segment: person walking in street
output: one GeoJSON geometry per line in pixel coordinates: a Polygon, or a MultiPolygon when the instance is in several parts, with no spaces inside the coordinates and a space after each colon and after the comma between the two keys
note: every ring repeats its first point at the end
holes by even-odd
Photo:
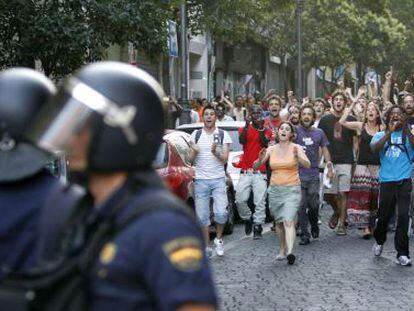
{"type": "MultiPolygon", "coordinates": [[[[227,115],[226,111],[226,107],[224,103],[220,102],[218,103],[217,104],[215,110],[217,114],[217,122],[232,121],[234,121],[234,119],[228,115],[227,115]]],[[[204,117],[204,114],[203,115],[204,117]]]]}
{"type": "Polygon", "coordinates": [[[288,115],[287,120],[295,126],[299,125],[300,117],[299,118],[300,110],[300,106],[298,105],[293,105],[289,107],[288,111],[288,115]]]}
{"type": "Polygon", "coordinates": [[[301,191],[299,175],[299,164],[306,168],[311,168],[311,163],[300,145],[293,143],[295,132],[293,125],[287,121],[283,121],[280,126],[278,132],[278,137],[279,141],[276,145],[260,150],[259,157],[255,162],[253,168],[257,169],[269,160],[269,166],[272,171],[270,185],[268,189],[269,203],[269,208],[276,222],[276,232],[279,242],[279,252],[276,258],[278,260],[287,259],[288,264],[293,265],[296,258],[293,253],[293,249],[296,235],[295,223],[301,200],[301,191]]]}
{"type": "Polygon", "coordinates": [[[261,239],[263,229],[262,226],[265,222],[266,215],[265,206],[267,185],[266,167],[265,163],[257,169],[253,169],[253,163],[258,157],[260,150],[267,147],[269,139],[272,135],[272,131],[267,129],[263,126],[262,111],[259,105],[253,105],[251,109],[250,114],[245,126],[239,129],[239,140],[243,147],[243,156],[240,163],[241,168],[239,181],[237,185],[236,194],[236,202],[239,214],[241,218],[245,223],[245,231],[246,235],[250,235],[253,228],[253,239],[261,239]],[[251,193],[253,193],[253,198],[255,209],[253,214],[248,205],[248,200],[251,193]]]}
{"type": "Polygon", "coordinates": [[[318,98],[314,100],[313,108],[314,107],[316,117],[314,123],[313,127],[318,127],[319,123],[321,119],[326,113],[326,111],[329,111],[329,106],[324,99],[320,98],[318,98]]]}
{"type": "Polygon", "coordinates": [[[380,192],[379,193],[379,206],[376,225],[374,232],[375,242],[372,249],[375,256],[381,255],[387,234],[388,223],[393,214],[394,210],[397,205],[397,225],[394,240],[395,249],[396,249],[397,264],[404,266],[411,266],[411,260],[409,254],[409,238],[408,234],[409,220],[410,200],[412,188],[412,161],[414,153],[414,137],[409,129],[404,116],[404,109],[399,106],[393,106],[388,111],[386,115],[386,130],[376,133],[372,139],[371,144],[372,151],[379,154],[381,165],[379,171],[380,192]]]}
{"type": "Polygon", "coordinates": [[[269,116],[264,119],[264,126],[267,128],[272,130],[272,136],[269,142],[271,145],[276,143],[277,132],[282,120],[280,116],[280,113],[282,105],[282,100],[279,96],[275,95],[271,95],[268,99],[269,109],[269,116]]]}
{"type": "Polygon", "coordinates": [[[214,241],[214,248],[218,256],[224,256],[223,232],[228,216],[227,208],[228,202],[226,190],[225,171],[224,166],[228,159],[229,147],[232,141],[228,133],[216,127],[217,114],[215,109],[211,106],[205,106],[203,113],[204,127],[200,130],[196,130],[192,133],[190,142],[191,152],[189,158],[194,164],[196,170],[194,186],[195,200],[195,208],[198,221],[202,229],[206,247],[206,254],[211,255],[212,251],[210,244],[209,228],[210,224],[210,195],[213,199],[213,209],[217,235],[214,241]]]}
{"type": "Polygon", "coordinates": [[[235,106],[233,110],[233,116],[236,122],[237,121],[245,121],[247,116],[248,115],[247,110],[244,106],[244,100],[242,95],[237,95],[236,97],[235,106]]]}
{"type": "Polygon", "coordinates": [[[363,230],[363,238],[368,239],[371,237],[378,206],[378,195],[379,187],[378,174],[380,161],[378,154],[373,153],[370,147],[372,137],[377,133],[386,129],[381,119],[379,108],[375,101],[370,101],[367,106],[364,116],[363,121],[346,121],[356,102],[354,101],[342,116],[339,122],[345,127],[352,130],[357,131],[359,137],[359,143],[357,164],[351,182],[351,188],[347,200],[347,212],[349,224],[363,230]]]}
{"type": "Polygon", "coordinates": [[[217,300],[207,259],[205,255],[202,234],[190,209],[172,195],[165,187],[152,166],[164,134],[163,100],[164,94],[160,85],[146,72],[133,66],[116,62],[99,62],[85,66],[67,79],[50,105],[40,112],[29,133],[39,147],[54,151],[66,151],[74,169],[87,173],[87,194],[76,207],[70,221],[65,227],[65,237],[62,241],[60,260],[53,263],[59,266],[59,277],[65,277],[58,288],[52,287],[44,297],[36,297],[36,309],[43,310],[216,310],[217,300]],[[73,281],[78,274],[78,281],[74,287],[73,281]],[[66,299],[58,299],[63,295],[66,299]]]}
{"type": "Polygon", "coordinates": [[[52,159],[50,154],[39,149],[33,144],[28,142],[25,134],[29,121],[54,94],[56,90],[52,82],[42,74],[34,70],[26,68],[13,68],[0,72],[0,210],[1,214],[0,227],[0,264],[2,268],[0,272],[0,281],[6,272],[24,271],[33,267],[37,261],[37,239],[40,232],[41,214],[43,208],[51,191],[60,183],[46,168],[46,164],[52,159]]]}
{"type": "Polygon", "coordinates": [[[301,188],[301,202],[299,212],[299,223],[301,231],[299,245],[306,245],[310,243],[310,236],[308,227],[310,222],[311,228],[311,234],[314,239],[319,237],[318,214],[319,216],[319,192],[320,188],[319,177],[319,165],[320,161],[319,150],[321,150],[328,167],[328,178],[332,178],[333,172],[333,165],[331,161],[329,151],[327,147],[329,143],[323,131],[312,126],[316,115],[312,104],[306,104],[301,107],[300,114],[300,124],[296,129],[296,137],[295,142],[303,148],[307,157],[311,164],[310,168],[306,168],[301,165],[299,167],[299,173],[301,188]]]}
{"type": "MultiPolygon", "coordinates": [[[[334,211],[329,221],[329,227],[334,230],[339,222],[338,235],[347,235],[346,223],[346,218],[347,194],[350,189],[352,164],[354,160],[353,147],[353,141],[354,131],[342,126],[339,122],[346,106],[347,98],[345,94],[339,91],[334,93],[332,97],[332,113],[327,115],[323,116],[319,123],[318,127],[323,130],[329,142],[328,147],[334,167],[335,174],[333,178],[332,187],[325,189],[325,201],[330,204],[334,211]]],[[[346,121],[355,121],[354,117],[348,117],[346,121]]]]}

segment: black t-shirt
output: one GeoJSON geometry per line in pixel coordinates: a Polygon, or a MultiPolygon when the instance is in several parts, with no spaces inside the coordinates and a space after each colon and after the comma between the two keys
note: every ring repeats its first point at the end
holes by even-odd
{"type": "MultiPolygon", "coordinates": [[[[323,130],[328,139],[329,143],[328,149],[331,155],[332,161],[335,164],[352,164],[354,159],[353,150],[353,137],[356,131],[350,130],[339,124],[339,118],[332,114],[328,114],[330,115],[323,116],[320,121],[318,127],[323,130]]],[[[349,116],[346,121],[355,121],[355,118],[349,116]]]]}
{"type": "Polygon", "coordinates": [[[408,118],[407,116],[407,122],[411,127],[412,128],[414,124],[414,117],[413,116],[409,116],[408,118]]]}

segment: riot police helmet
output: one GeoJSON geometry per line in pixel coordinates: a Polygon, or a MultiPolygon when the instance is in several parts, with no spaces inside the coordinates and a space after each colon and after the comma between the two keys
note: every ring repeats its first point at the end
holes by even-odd
{"type": "Polygon", "coordinates": [[[45,165],[49,159],[49,155],[32,144],[28,142],[25,133],[30,122],[33,117],[44,105],[56,91],[55,87],[51,81],[41,73],[29,68],[12,68],[0,72],[0,182],[12,182],[20,180],[33,175],[40,171],[45,165]]]}
{"type": "Polygon", "coordinates": [[[64,82],[57,95],[50,103],[49,107],[45,107],[31,128],[31,138],[42,148],[49,150],[65,150],[72,136],[87,128],[90,132],[90,136],[87,153],[86,171],[106,173],[124,171],[134,171],[146,168],[150,168],[160,145],[164,131],[164,109],[163,105],[164,93],[162,88],[156,80],[143,70],[128,64],[116,62],[99,62],[85,66],[75,73],[64,82]]]}

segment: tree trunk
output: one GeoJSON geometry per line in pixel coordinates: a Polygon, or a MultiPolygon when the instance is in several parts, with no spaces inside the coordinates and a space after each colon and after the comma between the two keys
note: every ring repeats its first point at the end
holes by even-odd
{"type": "Polygon", "coordinates": [[[356,68],[356,75],[358,79],[357,84],[357,89],[362,85],[364,84],[363,77],[363,68],[362,61],[360,59],[357,61],[356,68]]]}
{"type": "Polygon", "coordinates": [[[283,55],[282,58],[282,67],[281,65],[282,71],[282,75],[283,91],[285,98],[287,98],[288,84],[287,70],[286,61],[286,55],[283,55]]]}

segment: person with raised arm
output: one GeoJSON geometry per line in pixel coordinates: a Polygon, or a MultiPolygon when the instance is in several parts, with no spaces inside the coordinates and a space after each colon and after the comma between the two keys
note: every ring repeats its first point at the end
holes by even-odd
{"type": "Polygon", "coordinates": [[[414,137],[409,129],[404,116],[405,110],[400,106],[393,106],[387,111],[386,118],[387,129],[378,133],[373,136],[370,146],[373,152],[379,153],[380,160],[381,164],[379,172],[380,190],[376,227],[374,232],[375,242],[372,248],[373,254],[377,257],[381,255],[386,239],[388,224],[397,206],[397,225],[394,239],[394,243],[396,251],[397,264],[404,266],[411,266],[411,260],[409,254],[409,238],[408,234],[410,201],[412,186],[412,161],[414,153],[414,137]]]}
{"type": "Polygon", "coordinates": [[[274,218],[276,223],[276,232],[279,242],[279,253],[275,260],[282,260],[286,258],[289,265],[294,264],[296,258],[293,252],[293,248],[296,236],[295,224],[301,200],[301,189],[299,175],[299,164],[306,168],[310,168],[311,164],[303,149],[300,145],[293,143],[295,132],[294,126],[289,122],[283,121],[278,130],[278,137],[279,141],[277,144],[261,150],[258,157],[252,168],[257,169],[269,159],[269,165],[272,172],[271,175],[270,185],[268,189],[269,207],[270,211],[274,218]]]}
{"type": "Polygon", "coordinates": [[[379,187],[378,174],[380,161],[378,154],[371,152],[370,145],[372,139],[375,134],[385,129],[377,103],[372,100],[368,104],[364,116],[363,121],[347,121],[348,116],[358,101],[354,101],[341,117],[339,121],[343,126],[358,133],[359,139],[357,165],[353,176],[351,180],[351,188],[348,195],[347,206],[348,223],[357,227],[363,230],[363,238],[368,239],[372,236],[372,232],[377,211],[378,195],[379,187]]]}

